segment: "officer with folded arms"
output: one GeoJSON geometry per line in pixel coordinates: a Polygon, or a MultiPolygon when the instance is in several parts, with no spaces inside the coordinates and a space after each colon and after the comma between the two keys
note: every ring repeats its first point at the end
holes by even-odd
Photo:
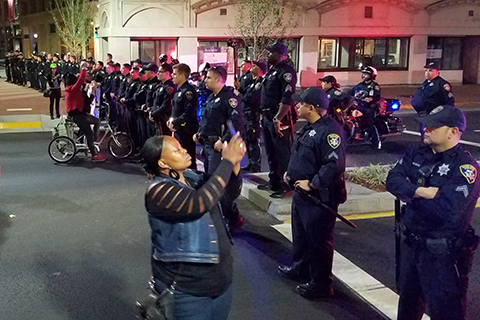
{"type": "Polygon", "coordinates": [[[345,167],[345,153],[346,143],[343,129],[338,122],[328,115],[327,111],[329,102],[325,92],[319,88],[313,87],[306,90],[299,95],[293,95],[292,99],[299,102],[297,106],[299,116],[308,121],[301,131],[292,149],[292,154],[284,180],[295,191],[293,196],[291,213],[293,242],[291,266],[278,266],[278,272],[283,277],[301,282],[294,290],[304,297],[309,299],[330,297],[333,293],[332,284],[332,268],[334,248],[333,237],[338,205],[346,201],[346,192],[344,175],[345,167]]]}
{"type": "Polygon", "coordinates": [[[427,305],[431,319],[464,320],[466,312],[466,297],[468,285],[468,274],[471,268],[473,253],[478,245],[479,240],[471,226],[471,220],[480,192],[480,183],[477,179],[479,166],[472,156],[459,145],[460,139],[466,128],[466,120],[462,111],[452,106],[437,106],[427,116],[416,118],[425,128],[424,145],[406,154],[389,173],[386,182],[386,189],[406,204],[401,218],[400,271],[398,285],[400,295],[397,320],[420,320],[427,305]]]}
{"type": "Polygon", "coordinates": [[[419,115],[424,115],[430,112],[436,107],[440,105],[454,105],[454,95],[453,95],[450,83],[440,77],[439,64],[438,62],[431,62],[424,66],[425,70],[425,76],[426,80],[422,83],[421,87],[417,89],[412,99],[412,105],[419,115]]]}

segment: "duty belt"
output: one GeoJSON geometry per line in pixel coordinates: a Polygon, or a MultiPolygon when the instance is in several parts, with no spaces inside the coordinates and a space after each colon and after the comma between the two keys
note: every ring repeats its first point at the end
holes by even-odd
{"type": "Polygon", "coordinates": [[[211,135],[213,136],[208,136],[206,137],[200,136],[199,140],[200,144],[204,145],[208,145],[213,146],[220,138],[220,136],[216,135],[211,135]]]}

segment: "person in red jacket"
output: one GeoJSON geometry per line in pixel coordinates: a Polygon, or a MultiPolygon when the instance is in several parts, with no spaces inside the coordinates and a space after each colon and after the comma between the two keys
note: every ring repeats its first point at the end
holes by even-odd
{"type": "Polygon", "coordinates": [[[90,160],[97,162],[102,162],[107,160],[97,153],[93,142],[97,140],[100,120],[92,115],[84,111],[84,105],[83,86],[85,83],[87,67],[87,63],[83,63],[81,72],[78,77],[75,75],[71,74],[67,77],[66,82],[65,95],[67,112],[69,116],[73,118],[73,120],[84,134],[87,141],[87,144],[92,156],[90,160]],[[94,127],[93,133],[91,128],[92,123],[94,127]]]}

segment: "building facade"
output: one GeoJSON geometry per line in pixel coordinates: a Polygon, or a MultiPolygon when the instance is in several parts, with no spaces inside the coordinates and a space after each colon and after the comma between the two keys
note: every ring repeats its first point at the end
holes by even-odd
{"type": "MultiPolygon", "coordinates": [[[[359,69],[366,65],[372,65],[379,70],[378,83],[383,84],[418,84],[424,80],[424,66],[427,61],[438,61],[442,67],[441,75],[452,83],[480,84],[480,0],[296,0],[288,10],[293,10],[300,15],[299,26],[292,31],[292,56],[299,74],[299,85],[304,87],[318,85],[318,79],[328,74],[334,75],[343,85],[352,85],[360,81],[359,69]]],[[[165,53],[190,65],[194,72],[202,62],[225,64],[230,74],[235,72],[235,53],[228,40],[238,35],[232,34],[232,26],[235,22],[239,0],[99,0],[97,4],[97,15],[93,22],[91,51],[97,60],[104,60],[107,53],[113,53],[115,61],[125,62],[140,58],[146,62],[158,62],[158,55],[165,53]]],[[[20,12],[19,23],[23,33],[22,44],[24,52],[32,51],[36,43],[40,51],[59,52],[61,43],[52,29],[53,20],[45,10],[48,0],[19,0],[20,12]]]]}

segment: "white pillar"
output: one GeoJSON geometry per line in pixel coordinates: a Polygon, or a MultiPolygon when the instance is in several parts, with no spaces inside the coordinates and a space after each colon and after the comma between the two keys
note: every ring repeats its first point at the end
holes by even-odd
{"type": "Polygon", "coordinates": [[[121,64],[126,63],[130,63],[131,60],[130,39],[129,37],[108,37],[108,52],[104,52],[104,59],[106,59],[106,54],[110,52],[113,56],[113,60],[121,64]]]}
{"type": "Polygon", "coordinates": [[[408,75],[408,84],[417,84],[422,83],[425,79],[425,71],[424,67],[426,62],[427,56],[427,51],[428,35],[415,35],[410,38],[409,66],[408,75]]]}
{"type": "Polygon", "coordinates": [[[177,44],[177,50],[178,60],[182,63],[188,64],[192,72],[197,71],[198,65],[198,37],[179,37],[177,44]]]}
{"type": "Polygon", "coordinates": [[[300,39],[300,43],[299,68],[299,80],[296,86],[307,87],[317,86],[317,73],[318,51],[318,36],[305,36],[300,39]]]}

